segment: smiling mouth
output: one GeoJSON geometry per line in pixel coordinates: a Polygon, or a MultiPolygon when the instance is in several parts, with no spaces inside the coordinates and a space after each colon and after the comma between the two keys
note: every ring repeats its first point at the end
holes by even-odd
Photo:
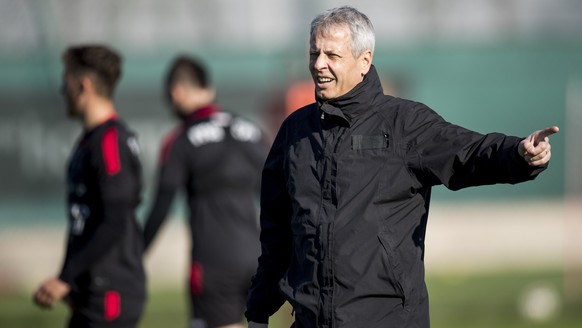
{"type": "Polygon", "coordinates": [[[316,79],[319,84],[323,84],[328,83],[333,81],[333,79],[331,78],[323,77],[319,77],[316,79]]]}

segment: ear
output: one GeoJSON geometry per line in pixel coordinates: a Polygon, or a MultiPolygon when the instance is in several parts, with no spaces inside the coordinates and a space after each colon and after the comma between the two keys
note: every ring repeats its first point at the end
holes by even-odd
{"type": "Polygon", "coordinates": [[[367,74],[371,66],[372,62],[373,55],[371,50],[367,49],[360,55],[359,59],[361,70],[361,75],[363,76],[367,74]]]}
{"type": "Polygon", "coordinates": [[[95,90],[93,89],[95,89],[93,81],[88,76],[84,76],[79,79],[79,90],[81,94],[86,91],[94,92],[95,90]]]}

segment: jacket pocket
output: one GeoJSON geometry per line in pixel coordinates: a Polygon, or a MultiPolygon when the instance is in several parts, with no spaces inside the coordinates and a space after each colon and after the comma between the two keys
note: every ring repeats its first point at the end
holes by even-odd
{"type": "Polygon", "coordinates": [[[359,181],[369,182],[377,180],[377,185],[376,202],[387,202],[396,200],[407,199],[415,196],[420,185],[416,183],[414,178],[393,141],[387,133],[375,135],[351,135],[351,147],[350,162],[345,165],[356,169],[353,175],[359,181]]]}
{"type": "Polygon", "coordinates": [[[351,146],[352,150],[380,149],[384,148],[388,148],[389,144],[389,138],[387,134],[382,135],[369,136],[365,135],[351,135],[351,146]]]}
{"type": "Polygon", "coordinates": [[[406,287],[406,279],[401,265],[400,260],[395,251],[391,241],[387,233],[382,232],[378,235],[378,239],[384,251],[384,256],[383,260],[385,261],[384,265],[386,276],[388,279],[388,281],[392,286],[396,292],[396,296],[402,299],[403,307],[406,303],[407,298],[406,287]]]}

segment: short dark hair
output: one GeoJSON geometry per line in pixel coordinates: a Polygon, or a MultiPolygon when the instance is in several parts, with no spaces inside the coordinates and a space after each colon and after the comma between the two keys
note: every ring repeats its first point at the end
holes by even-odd
{"type": "Polygon", "coordinates": [[[99,95],[106,97],[111,98],[115,89],[117,83],[121,76],[121,70],[122,58],[117,52],[103,45],[84,45],[80,46],[69,47],[64,53],[62,58],[65,68],[68,72],[77,76],[85,75],[89,75],[95,83],[96,91],[99,95]]]}
{"type": "Polygon", "coordinates": [[[170,90],[173,85],[179,83],[183,83],[202,88],[208,88],[210,85],[210,79],[205,65],[201,60],[185,55],[180,55],[173,60],[168,71],[166,79],[166,93],[167,99],[171,102],[170,90]]]}

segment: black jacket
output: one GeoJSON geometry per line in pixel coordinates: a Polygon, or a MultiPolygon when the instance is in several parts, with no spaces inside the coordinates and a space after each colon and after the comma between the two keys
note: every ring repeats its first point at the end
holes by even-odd
{"type": "Polygon", "coordinates": [[[287,300],[294,307],[296,327],[429,327],[428,297],[424,281],[424,240],[432,185],[442,184],[453,190],[471,186],[499,183],[515,183],[532,179],[543,169],[530,167],[517,153],[517,145],[521,139],[497,133],[482,135],[449,123],[423,104],[383,95],[378,75],[373,66],[363,81],[347,94],[336,99],[307,106],[290,115],[279,130],[263,170],[261,205],[261,233],[262,253],[249,295],[246,317],[249,321],[264,322],[287,300]]]}
{"type": "Polygon", "coordinates": [[[67,177],[69,224],[67,251],[60,278],[71,285],[73,299],[85,298],[91,295],[102,295],[108,290],[122,291],[125,295],[141,299],[145,297],[145,277],[142,263],[143,245],[143,238],[141,229],[135,218],[135,210],[140,201],[141,183],[141,169],[136,138],[123,123],[114,118],[83,134],[70,159],[67,177]]]}

